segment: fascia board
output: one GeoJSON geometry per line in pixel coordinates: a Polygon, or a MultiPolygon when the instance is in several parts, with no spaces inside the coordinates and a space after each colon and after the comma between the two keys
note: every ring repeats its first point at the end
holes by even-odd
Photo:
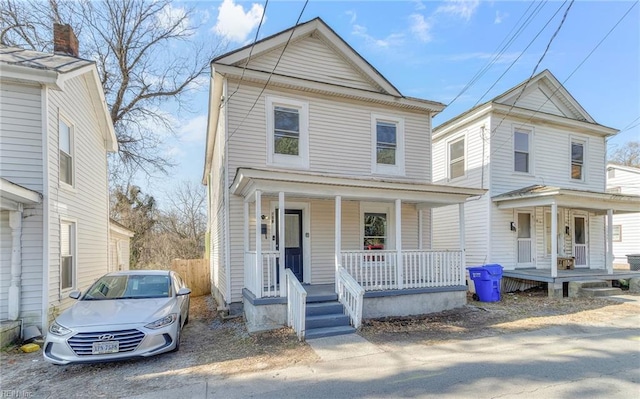
{"type": "Polygon", "coordinates": [[[7,80],[22,81],[40,84],[56,90],[64,90],[64,80],[61,76],[61,74],[55,71],[22,66],[10,64],[0,64],[0,77],[7,80]]]}

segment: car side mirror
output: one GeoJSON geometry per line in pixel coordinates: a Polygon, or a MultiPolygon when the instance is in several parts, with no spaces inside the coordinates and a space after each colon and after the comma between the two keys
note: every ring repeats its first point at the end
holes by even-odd
{"type": "Polygon", "coordinates": [[[76,300],[80,298],[81,294],[81,292],[79,291],[73,291],[69,293],[69,297],[76,300]]]}
{"type": "Polygon", "coordinates": [[[187,295],[191,293],[191,291],[190,289],[185,287],[186,288],[182,288],[179,290],[178,291],[176,295],[178,296],[182,296],[187,295]]]}

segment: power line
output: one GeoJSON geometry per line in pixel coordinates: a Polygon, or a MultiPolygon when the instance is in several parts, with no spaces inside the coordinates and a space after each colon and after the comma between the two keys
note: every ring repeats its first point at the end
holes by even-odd
{"type": "Polygon", "coordinates": [[[225,100],[227,103],[238,91],[243,78],[247,67],[251,59],[252,53],[258,38],[259,33],[265,17],[268,4],[270,0],[265,0],[265,3],[260,21],[252,44],[250,49],[248,58],[243,67],[240,79],[233,93],[230,94],[225,100]]]}
{"type": "Polygon", "coordinates": [[[271,78],[275,71],[291,40],[296,28],[297,27],[309,1],[310,0],[305,0],[303,7],[300,12],[295,25],[291,30],[291,32],[276,63],[270,73],[265,83],[253,104],[242,120],[239,124],[229,136],[227,142],[235,134],[245,121],[253,110],[269,83],[271,78]]]}
{"type": "Polygon", "coordinates": [[[482,100],[495,86],[506,74],[516,63],[528,49],[537,39],[552,21],[564,6],[566,4],[566,0],[556,11],[543,27],[529,43],[521,53],[498,78],[485,92],[474,105],[473,107],[477,106],[482,100]]]}
{"type": "MultiPolygon", "coordinates": [[[[638,3],[634,2],[632,5],[613,26],[605,35],[567,77],[561,82],[561,86],[557,87],[529,118],[526,122],[521,123],[519,126],[523,126],[531,122],[535,116],[544,106],[564,85],[584,64],[625,18],[638,3]]],[[[500,149],[507,143],[511,141],[511,136],[493,149],[490,155],[493,155],[496,151],[500,149]]],[[[623,131],[629,130],[637,126],[637,125],[626,127],[623,131]]],[[[628,126],[640,119],[640,116],[628,124],[628,126]]]]}
{"type": "Polygon", "coordinates": [[[476,73],[464,87],[447,105],[447,108],[452,104],[478,81],[491,68],[513,43],[533,20],[542,9],[546,3],[546,0],[544,2],[535,3],[536,7],[522,24],[520,23],[534,4],[533,2],[529,3],[529,6],[514,25],[510,31],[498,46],[495,51],[496,53],[492,59],[476,73]],[[512,35],[517,26],[520,28],[512,35]]]}

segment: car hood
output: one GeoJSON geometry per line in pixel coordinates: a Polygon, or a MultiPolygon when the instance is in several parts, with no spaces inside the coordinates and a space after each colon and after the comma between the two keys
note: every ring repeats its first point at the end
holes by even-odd
{"type": "Polygon", "coordinates": [[[113,300],[82,300],[77,302],[70,308],[65,311],[55,319],[59,324],[68,328],[109,325],[109,326],[127,324],[148,323],[154,321],[171,313],[176,303],[175,298],[168,298],[125,299],[113,300]]]}

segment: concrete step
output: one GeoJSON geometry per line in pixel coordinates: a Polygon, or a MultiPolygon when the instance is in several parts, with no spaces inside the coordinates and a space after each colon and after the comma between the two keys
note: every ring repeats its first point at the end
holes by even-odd
{"type": "Polygon", "coordinates": [[[307,295],[306,302],[307,304],[311,303],[324,302],[333,301],[337,301],[338,297],[336,293],[329,293],[325,294],[307,295]]]}
{"type": "Polygon", "coordinates": [[[606,287],[610,287],[610,285],[607,281],[601,280],[593,280],[591,281],[583,281],[577,282],[580,284],[581,288],[593,288],[606,287]]]}
{"type": "Polygon", "coordinates": [[[335,327],[327,327],[323,328],[307,329],[305,333],[305,339],[310,339],[326,337],[340,335],[351,334],[355,332],[355,328],[348,326],[337,326],[335,327]]]}
{"type": "Polygon", "coordinates": [[[331,301],[327,302],[322,302],[306,303],[306,316],[324,315],[329,314],[343,313],[344,309],[342,304],[336,301],[331,301]]]}
{"type": "Polygon", "coordinates": [[[307,330],[319,328],[330,327],[345,326],[349,326],[350,320],[348,316],[341,313],[337,313],[335,314],[330,314],[310,316],[306,316],[306,328],[307,330]]]}
{"type": "Polygon", "coordinates": [[[602,297],[616,295],[621,295],[623,291],[619,288],[607,287],[592,287],[588,288],[580,288],[580,297],[602,297]]]}

